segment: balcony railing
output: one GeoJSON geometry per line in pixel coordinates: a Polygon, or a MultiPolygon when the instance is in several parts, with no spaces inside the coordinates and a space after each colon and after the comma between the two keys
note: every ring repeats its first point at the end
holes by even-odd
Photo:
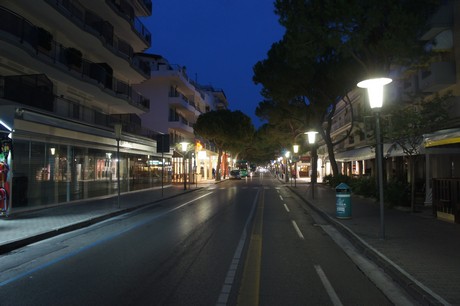
{"type": "Polygon", "coordinates": [[[442,179],[438,179],[433,179],[432,199],[433,207],[433,214],[441,218],[460,223],[460,178],[450,178],[442,179]]]}
{"type": "Polygon", "coordinates": [[[133,68],[144,74],[146,76],[150,76],[150,69],[149,65],[136,57],[132,47],[129,43],[114,34],[113,25],[98,15],[82,6],[77,1],[67,0],[46,0],[51,5],[60,13],[73,22],[83,30],[92,34],[102,42],[105,47],[116,55],[129,61],[133,68]]]}
{"type": "Polygon", "coordinates": [[[112,91],[114,95],[126,100],[131,104],[147,111],[150,107],[150,101],[132,89],[129,84],[113,77],[110,66],[104,63],[94,63],[82,57],[77,50],[70,48],[66,48],[57,42],[52,40],[45,44],[40,40],[40,34],[44,30],[35,26],[24,18],[4,8],[0,7],[0,31],[4,31],[17,38],[17,40],[26,51],[34,50],[36,57],[43,60],[59,69],[67,68],[70,73],[84,81],[95,81],[102,86],[104,90],[112,91]]]}
{"type": "Polygon", "coordinates": [[[0,76],[0,84],[2,84],[0,93],[0,97],[5,99],[52,112],[54,109],[54,101],[55,99],[53,91],[53,83],[45,74],[36,74],[34,75],[24,75],[4,76],[0,76]]]}
{"type": "MultiPolygon", "coordinates": [[[[124,0],[119,1],[111,0],[106,1],[112,9],[120,16],[130,22],[131,25],[139,37],[150,46],[151,44],[151,33],[135,15],[134,10],[130,3],[124,0]]],[[[149,1],[143,0],[148,4],[149,1]]],[[[151,1],[150,6],[151,8],[151,1]]]]}

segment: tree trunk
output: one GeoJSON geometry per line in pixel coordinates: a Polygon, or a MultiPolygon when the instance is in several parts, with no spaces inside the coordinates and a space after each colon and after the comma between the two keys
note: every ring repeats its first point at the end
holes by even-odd
{"type": "Polygon", "coordinates": [[[221,160],[223,152],[223,151],[220,147],[218,150],[218,157],[217,161],[216,172],[215,181],[220,181],[221,179],[221,160]]]}
{"type": "Polygon", "coordinates": [[[332,174],[335,178],[336,177],[339,175],[339,171],[337,163],[335,158],[334,149],[332,142],[329,140],[324,141],[326,142],[328,153],[329,161],[331,166],[332,174]]]}

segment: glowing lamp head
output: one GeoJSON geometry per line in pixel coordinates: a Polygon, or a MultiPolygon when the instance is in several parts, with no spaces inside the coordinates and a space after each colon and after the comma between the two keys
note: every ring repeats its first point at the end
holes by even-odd
{"type": "Polygon", "coordinates": [[[363,88],[367,88],[370,106],[373,109],[377,108],[381,108],[383,103],[383,87],[388,84],[392,82],[392,79],[388,78],[376,78],[372,79],[369,79],[362,81],[357,84],[358,87],[363,88]]]}
{"type": "Polygon", "coordinates": [[[306,135],[307,133],[308,139],[308,143],[310,144],[314,144],[316,141],[316,134],[319,132],[313,131],[308,131],[310,132],[305,132],[306,135]]]}
{"type": "Polygon", "coordinates": [[[186,152],[187,150],[188,144],[190,143],[186,142],[182,142],[180,143],[182,152],[186,152]]]}
{"type": "Polygon", "coordinates": [[[293,146],[293,150],[294,154],[297,154],[299,150],[299,145],[295,144],[293,146]]]}

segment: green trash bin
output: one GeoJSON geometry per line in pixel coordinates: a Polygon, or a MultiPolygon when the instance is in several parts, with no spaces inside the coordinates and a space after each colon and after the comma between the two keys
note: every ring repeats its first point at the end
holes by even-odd
{"type": "Polygon", "coordinates": [[[351,191],[350,187],[346,184],[342,183],[337,186],[336,187],[336,217],[340,219],[347,219],[351,218],[352,207],[351,206],[351,191]]]}

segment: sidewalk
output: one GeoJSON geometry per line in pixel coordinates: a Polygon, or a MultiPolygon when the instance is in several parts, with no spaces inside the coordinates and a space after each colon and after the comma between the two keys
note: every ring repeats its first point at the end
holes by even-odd
{"type": "Polygon", "coordinates": [[[314,199],[312,199],[310,184],[298,180],[295,188],[289,183],[285,184],[298,195],[302,197],[309,206],[319,213],[342,233],[361,251],[390,275],[417,300],[424,305],[460,305],[460,225],[438,220],[432,216],[431,207],[424,208],[422,212],[413,213],[396,208],[384,210],[385,240],[379,239],[380,225],[380,211],[378,201],[358,196],[351,195],[351,204],[352,210],[350,219],[336,219],[336,203],[335,190],[327,186],[320,184],[315,185],[314,199]]]}
{"type": "Polygon", "coordinates": [[[102,197],[79,201],[67,205],[33,211],[14,213],[7,218],[0,218],[0,255],[38,241],[80,228],[85,227],[110,218],[147,205],[188,192],[215,184],[215,180],[208,180],[195,184],[187,185],[187,190],[184,190],[183,184],[166,185],[161,187],[129,193],[121,194],[118,202],[118,196],[102,197]]]}

